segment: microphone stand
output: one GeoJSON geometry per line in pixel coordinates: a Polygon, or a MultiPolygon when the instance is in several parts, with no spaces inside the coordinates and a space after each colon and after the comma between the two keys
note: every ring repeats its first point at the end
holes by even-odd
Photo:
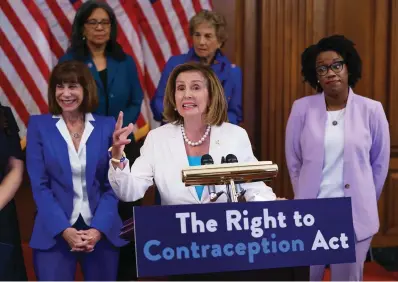
{"type": "Polygon", "coordinates": [[[225,193],[227,197],[227,201],[228,203],[232,202],[232,200],[230,196],[230,193],[229,184],[224,185],[226,186],[226,193],[225,193]]]}

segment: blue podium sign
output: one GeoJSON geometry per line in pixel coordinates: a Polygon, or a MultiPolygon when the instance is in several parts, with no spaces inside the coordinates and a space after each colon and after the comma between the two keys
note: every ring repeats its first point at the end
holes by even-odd
{"type": "Polygon", "coordinates": [[[355,262],[355,242],[350,198],[335,198],[333,199],[293,200],[262,202],[228,203],[168,206],[134,207],[135,221],[135,236],[138,277],[219,272],[327,264],[355,262]]]}

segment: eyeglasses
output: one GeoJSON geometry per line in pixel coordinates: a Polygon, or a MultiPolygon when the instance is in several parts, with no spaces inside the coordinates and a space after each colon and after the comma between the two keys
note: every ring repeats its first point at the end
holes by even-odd
{"type": "Polygon", "coordinates": [[[342,71],[343,69],[343,65],[346,63],[343,61],[338,61],[328,65],[324,65],[316,67],[316,73],[320,76],[325,76],[328,72],[330,68],[333,72],[338,73],[342,71]]]}
{"type": "Polygon", "coordinates": [[[104,20],[98,21],[94,19],[90,20],[89,20],[85,22],[90,28],[94,29],[98,27],[98,25],[102,24],[100,25],[103,26],[101,27],[108,28],[111,24],[110,20],[104,20]]]}

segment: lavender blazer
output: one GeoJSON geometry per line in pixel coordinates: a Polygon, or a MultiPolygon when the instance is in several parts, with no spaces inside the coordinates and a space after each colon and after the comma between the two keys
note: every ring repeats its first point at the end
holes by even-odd
{"type": "MultiPolygon", "coordinates": [[[[343,176],[345,185],[345,196],[352,199],[353,218],[356,237],[360,241],[374,235],[379,230],[379,222],[377,205],[388,171],[390,155],[390,138],[388,122],[381,103],[362,96],[357,95],[350,89],[346,108],[345,121],[344,170],[343,176]]],[[[293,105],[286,129],[285,151],[287,164],[296,199],[304,199],[317,198],[321,183],[324,160],[324,139],[327,114],[324,93],[297,99],[293,105]]]]}

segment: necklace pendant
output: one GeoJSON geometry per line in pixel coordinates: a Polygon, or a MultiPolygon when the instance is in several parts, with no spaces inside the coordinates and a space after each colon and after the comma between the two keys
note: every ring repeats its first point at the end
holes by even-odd
{"type": "Polygon", "coordinates": [[[335,120],[335,121],[332,122],[332,125],[335,126],[339,123],[335,120]]]}

